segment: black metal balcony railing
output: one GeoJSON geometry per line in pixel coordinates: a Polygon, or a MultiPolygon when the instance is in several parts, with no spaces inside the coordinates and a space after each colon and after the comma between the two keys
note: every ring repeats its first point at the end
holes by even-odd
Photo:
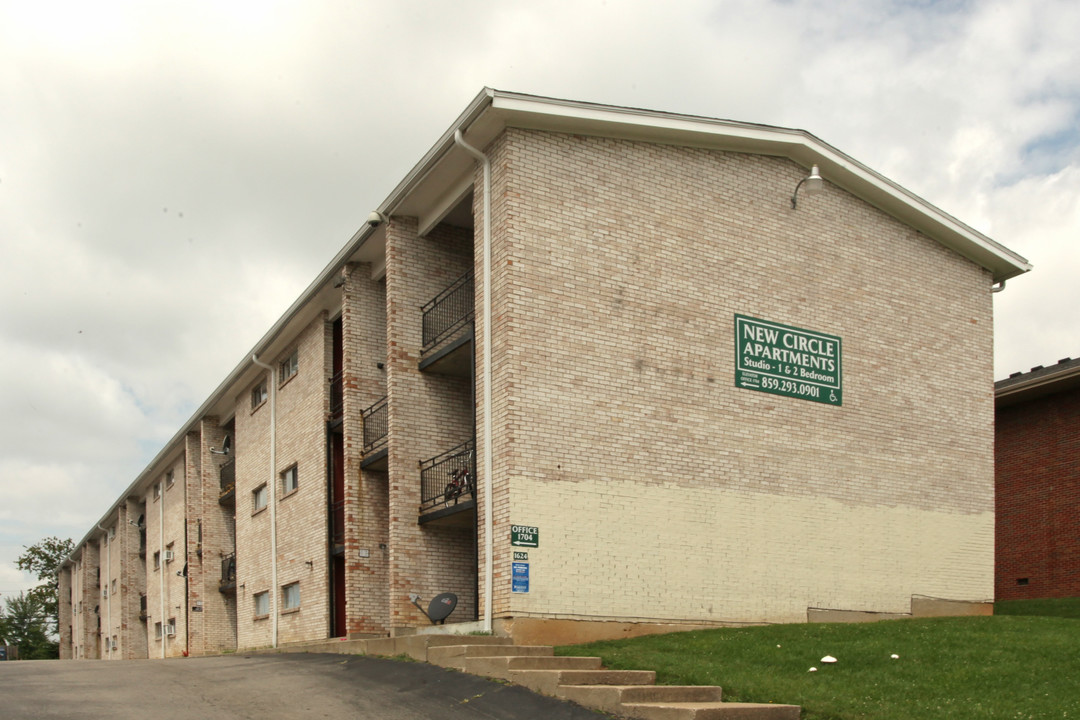
{"type": "Polygon", "coordinates": [[[342,416],[343,410],[343,372],[339,372],[332,376],[330,380],[330,414],[332,419],[338,419],[342,416]]]}
{"type": "Polygon", "coordinates": [[[364,442],[363,453],[366,454],[386,442],[388,431],[388,411],[387,396],[383,398],[361,412],[363,423],[363,438],[364,442]]]}
{"type": "Polygon", "coordinates": [[[222,557],[221,574],[221,579],[219,583],[219,591],[225,593],[235,591],[236,587],[236,560],[235,553],[231,553],[222,557]]]}
{"type": "Polygon", "coordinates": [[[223,505],[230,505],[234,503],[235,497],[235,459],[231,459],[220,466],[219,471],[220,484],[219,503],[223,505]]]}
{"type": "Polygon", "coordinates": [[[441,505],[450,506],[475,497],[476,487],[475,439],[470,440],[442,454],[421,462],[421,512],[435,509],[441,505]]]}
{"type": "Polygon", "coordinates": [[[475,303],[473,273],[472,270],[460,277],[433,299],[423,306],[423,344],[422,353],[428,352],[451,334],[469,322],[473,316],[475,303]]]}

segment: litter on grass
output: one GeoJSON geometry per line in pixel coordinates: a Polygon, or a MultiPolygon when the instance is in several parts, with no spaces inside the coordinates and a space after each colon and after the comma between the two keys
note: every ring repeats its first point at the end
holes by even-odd
{"type": "Polygon", "coordinates": [[[893,659],[899,659],[899,655],[897,654],[892,654],[890,657],[893,659]]]}

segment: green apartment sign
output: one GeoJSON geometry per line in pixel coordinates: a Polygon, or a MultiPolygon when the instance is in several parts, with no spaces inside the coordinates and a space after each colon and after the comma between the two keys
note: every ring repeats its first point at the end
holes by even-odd
{"type": "Polygon", "coordinates": [[[737,387],[838,406],[842,404],[842,346],[840,337],[735,314],[736,373],[735,382],[737,387]]]}
{"type": "Polygon", "coordinates": [[[539,532],[538,527],[533,526],[515,525],[511,525],[511,545],[516,546],[538,548],[538,540],[539,532]]]}

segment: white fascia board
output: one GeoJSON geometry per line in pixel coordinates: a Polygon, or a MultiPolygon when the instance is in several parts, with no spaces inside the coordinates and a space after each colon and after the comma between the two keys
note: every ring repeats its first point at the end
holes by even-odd
{"type": "Polygon", "coordinates": [[[627,130],[637,127],[638,133],[626,133],[658,138],[669,132],[671,144],[687,144],[687,138],[695,136],[712,137],[719,141],[727,140],[737,145],[769,147],[789,144],[800,145],[799,139],[809,135],[805,131],[695,116],[541,98],[496,92],[492,102],[492,107],[519,121],[510,123],[519,127],[520,118],[535,117],[539,126],[566,125],[570,127],[623,127],[627,130]]]}

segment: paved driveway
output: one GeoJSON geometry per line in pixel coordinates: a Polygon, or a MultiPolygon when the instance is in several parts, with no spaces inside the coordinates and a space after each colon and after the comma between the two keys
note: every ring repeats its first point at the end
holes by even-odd
{"type": "Polygon", "coordinates": [[[164,660],[106,661],[34,661],[0,662],[0,718],[7,720],[67,720],[97,718],[112,720],[252,720],[371,719],[386,720],[454,719],[523,720],[598,720],[599,715],[576,705],[541,696],[524,689],[422,663],[397,661],[360,656],[320,654],[282,654],[278,655],[240,655],[164,660]]]}

